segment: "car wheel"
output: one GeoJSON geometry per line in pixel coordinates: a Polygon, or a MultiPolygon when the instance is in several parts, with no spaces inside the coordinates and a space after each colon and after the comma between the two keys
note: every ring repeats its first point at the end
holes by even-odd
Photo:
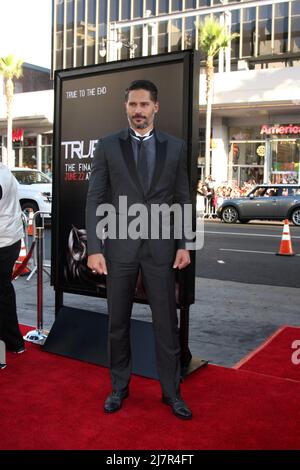
{"type": "Polygon", "coordinates": [[[226,223],[236,223],[236,222],[238,219],[238,213],[236,209],[232,206],[228,206],[224,208],[222,212],[222,220],[226,223]]]}
{"type": "Polygon", "coordinates": [[[299,207],[295,209],[292,213],[291,219],[294,225],[299,226],[300,226],[300,207],[299,207]]]}

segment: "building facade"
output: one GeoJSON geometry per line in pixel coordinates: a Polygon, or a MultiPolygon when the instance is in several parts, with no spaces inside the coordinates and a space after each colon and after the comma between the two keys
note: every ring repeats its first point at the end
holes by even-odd
{"type": "MultiPolygon", "coordinates": [[[[227,50],[221,52],[215,61],[215,70],[211,148],[211,174],[217,182],[227,181],[240,185],[251,179],[261,182],[300,181],[300,0],[82,0],[53,0],[53,38],[52,71],[118,60],[163,53],[190,48],[198,48],[198,31],[206,17],[213,14],[229,31],[239,33],[227,50]]],[[[200,76],[199,128],[199,176],[204,175],[205,95],[205,73],[203,59],[200,76]]]]}
{"type": "MultiPolygon", "coordinates": [[[[54,94],[53,91],[53,82],[50,78],[50,70],[30,64],[24,63],[22,67],[23,73],[19,79],[14,80],[14,90],[15,94],[13,104],[13,153],[12,157],[13,161],[12,166],[34,168],[44,171],[49,172],[52,162],[53,107],[54,94]]],[[[0,76],[0,107],[0,162],[6,154],[7,128],[5,91],[2,77],[0,76]]]]}

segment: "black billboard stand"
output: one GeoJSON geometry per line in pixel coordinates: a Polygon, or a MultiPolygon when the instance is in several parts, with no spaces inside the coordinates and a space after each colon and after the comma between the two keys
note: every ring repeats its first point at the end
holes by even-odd
{"type": "MultiPolygon", "coordinates": [[[[85,202],[88,185],[88,167],[91,163],[93,146],[99,137],[110,134],[125,127],[127,123],[124,113],[124,91],[130,82],[139,78],[144,78],[154,81],[160,91],[161,108],[158,118],[158,127],[170,134],[185,140],[187,147],[187,157],[190,194],[193,205],[193,218],[194,230],[196,225],[196,204],[199,119],[199,86],[200,58],[198,52],[190,50],[59,71],[55,75],[55,109],[53,167],[52,245],[51,282],[55,290],[55,310],[56,318],[43,349],[47,351],[93,363],[107,366],[108,314],[99,312],[65,306],[63,300],[63,293],[106,298],[106,286],[90,278],[86,265],[86,235],[84,217],[85,202]]],[[[180,333],[182,376],[208,363],[192,357],[188,344],[189,330],[189,306],[195,302],[195,251],[191,251],[191,264],[181,272],[177,272],[177,307],[180,311],[180,333]]],[[[131,319],[132,372],[147,377],[157,378],[153,327],[151,322],[131,319]]],[[[137,296],[133,302],[147,304],[147,299],[137,296]]]]}

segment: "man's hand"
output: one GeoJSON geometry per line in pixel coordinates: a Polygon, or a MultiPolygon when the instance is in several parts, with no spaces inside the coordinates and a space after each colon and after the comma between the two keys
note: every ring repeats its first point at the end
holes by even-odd
{"type": "Polygon", "coordinates": [[[189,251],[185,249],[178,249],[176,253],[176,257],[173,266],[174,269],[178,268],[180,270],[184,268],[190,264],[191,262],[190,258],[189,251]]]}
{"type": "Polygon", "coordinates": [[[97,273],[101,275],[103,274],[107,275],[107,270],[105,257],[101,254],[93,254],[89,256],[88,257],[87,266],[92,270],[95,275],[97,273]]]}

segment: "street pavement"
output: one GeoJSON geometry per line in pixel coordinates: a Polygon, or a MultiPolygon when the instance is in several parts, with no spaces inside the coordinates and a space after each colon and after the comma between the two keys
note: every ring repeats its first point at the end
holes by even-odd
{"type": "Polygon", "coordinates": [[[204,248],[197,253],[196,276],[205,278],[228,280],[245,283],[292,287],[300,287],[300,227],[290,226],[293,249],[295,253],[295,257],[274,256],[279,250],[283,227],[282,223],[272,223],[227,224],[216,222],[205,222],[204,248]]]}
{"type": "MultiPolygon", "coordinates": [[[[232,366],[261,343],[282,325],[300,325],[299,304],[299,278],[300,256],[286,258],[274,256],[279,247],[283,224],[237,224],[229,226],[219,222],[205,222],[205,241],[203,250],[197,252],[197,268],[195,304],[190,307],[190,348],[193,355],[219,365],[232,366]]],[[[24,276],[15,281],[19,321],[24,324],[36,326],[36,298],[36,274],[28,281],[24,276]]],[[[97,298],[68,294],[64,294],[64,304],[73,307],[106,312],[106,300],[97,298]]],[[[44,273],[44,298],[43,313],[45,329],[50,329],[54,319],[54,292],[50,284],[48,275],[44,273]]],[[[151,321],[151,312],[147,305],[134,304],[133,317],[147,321],[151,321]]],[[[292,227],[293,244],[296,254],[300,254],[300,228],[292,227]]],[[[47,230],[47,238],[46,255],[49,255],[50,230],[47,230]]]]}

